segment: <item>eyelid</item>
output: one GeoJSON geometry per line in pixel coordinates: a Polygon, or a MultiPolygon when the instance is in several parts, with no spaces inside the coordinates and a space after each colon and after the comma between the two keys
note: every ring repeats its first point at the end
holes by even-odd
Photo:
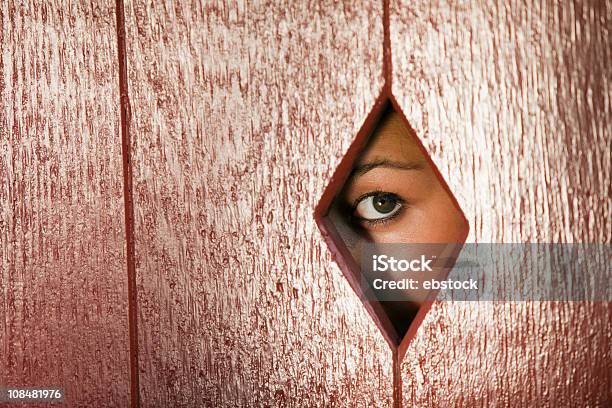
{"type": "Polygon", "coordinates": [[[393,196],[399,203],[404,204],[406,201],[396,194],[388,191],[376,190],[374,191],[370,191],[361,195],[356,199],[353,202],[351,206],[351,211],[354,211],[357,207],[358,204],[364,199],[368,197],[383,194],[385,194],[393,196]]]}

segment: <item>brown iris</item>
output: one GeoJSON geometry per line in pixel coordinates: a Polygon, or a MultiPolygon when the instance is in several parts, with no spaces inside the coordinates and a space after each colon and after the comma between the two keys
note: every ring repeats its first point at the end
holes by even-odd
{"type": "Polygon", "coordinates": [[[395,209],[397,204],[396,200],[388,194],[384,193],[380,193],[373,196],[373,206],[375,210],[383,214],[389,213],[395,209]]]}

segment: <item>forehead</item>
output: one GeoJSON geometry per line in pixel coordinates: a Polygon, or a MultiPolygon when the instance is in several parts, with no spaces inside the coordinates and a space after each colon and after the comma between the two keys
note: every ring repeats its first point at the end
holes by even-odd
{"type": "Polygon", "coordinates": [[[387,160],[405,163],[422,163],[425,159],[417,141],[412,131],[407,127],[399,114],[393,111],[389,111],[382,119],[371,136],[367,146],[356,165],[360,165],[379,160],[387,160]]]}

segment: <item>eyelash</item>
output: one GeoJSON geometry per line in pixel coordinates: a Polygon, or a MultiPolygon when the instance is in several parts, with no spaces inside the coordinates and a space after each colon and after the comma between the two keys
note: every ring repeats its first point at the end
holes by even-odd
{"type": "Polygon", "coordinates": [[[407,202],[396,194],[387,191],[377,190],[363,194],[356,199],[351,206],[350,215],[352,221],[356,221],[359,223],[365,223],[369,225],[382,225],[392,221],[403,213],[407,206],[407,202]],[[390,196],[401,205],[400,209],[390,217],[372,220],[363,219],[355,216],[354,215],[356,209],[358,204],[364,199],[371,196],[379,195],[380,194],[384,194],[390,196]]]}

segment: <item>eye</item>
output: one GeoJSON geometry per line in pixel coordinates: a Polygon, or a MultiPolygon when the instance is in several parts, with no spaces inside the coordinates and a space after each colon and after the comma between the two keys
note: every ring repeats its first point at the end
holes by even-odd
{"type": "Polygon", "coordinates": [[[395,194],[386,192],[373,192],[375,193],[370,193],[358,200],[353,211],[353,216],[359,219],[369,221],[373,221],[390,219],[400,211],[403,205],[403,200],[395,194]]]}

